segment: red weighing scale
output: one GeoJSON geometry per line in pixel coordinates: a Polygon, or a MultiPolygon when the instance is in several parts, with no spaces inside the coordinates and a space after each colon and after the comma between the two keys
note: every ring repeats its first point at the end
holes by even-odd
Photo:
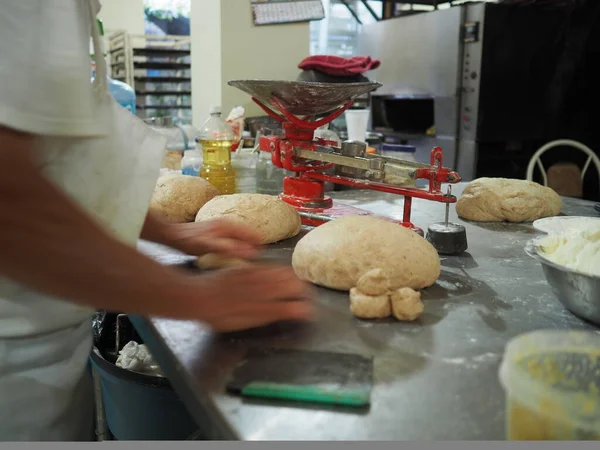
{"type": "Polygon", "coordinates": [[[347,141],[337,148],[337,143],[313,137],[316,129],[333,121],[352,105],[353,99],[377,89],[382,84],[375,82],[353,83],[330,83],[260,80],[235,80],[227,83],[245,92],[271,117],[282,123],[283,134],[260,137],[259,150],[270,153],[275,166],[294,173],[284,179],[281,199],[297,209],[305,225],[316,226],[337,218],[349,215],[372,215],[372,213],[351,206],[334,203],[325,193],[325,182],[400,195],[404,197],[403,220],[399,221],[386,218],[418,232],[423,236],[423,231],[411,222],[412,198],[419,198],[448,204],[456,202],[456,197],[441,191],[442,183],[457,183],[462,179],[457,173],[443,166],[443,150],[439,147],[432,148],[429,164],[420,163],[366,153],[367,145],[361,142],[347,141]],[[416,179],[425,179],[429,181],[427,189],[413,187],[416,179]]]}

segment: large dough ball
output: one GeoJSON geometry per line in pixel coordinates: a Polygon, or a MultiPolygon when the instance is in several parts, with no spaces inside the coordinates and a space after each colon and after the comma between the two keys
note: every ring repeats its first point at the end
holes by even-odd
{"type": "Polygon", "coordinates": [[[324,224],[310,232],[297,243],[292,259],[292,264],[296,273],[300,278],[325,287],[347,291],[356,286],[362,276],[373,269],[381,269],[385,273],[377,275],[388,280],[388,289],[392,290],[402,287],[409,287],[419,289],[432,285],[440,275],[440,262],[438,254],[432,245],[416,233],[402,226],[380,218],[365,216],[348,216],[324,224]]]}
{"type": "Polygon", "coordinates": [[[464,219],[481,222],[496,222],[505,221],[519,223],[533,221],[544,217],[555,216],[560,213],[562,202],[559,195],[553,190],[537,183],[524,180],[499,178],[479,178],[469,183],[457,203],[456,208],[457,214],[464,219]]]}
{"type": "Polygon", "coordinates": [[[159,178],[155,187],[150,206],[150,211],[159,215],[170,222],[179,223],[193,222],[195,216],[200,208],[207,202],[219,194],[218,190],[207,181],[199,177],[176,174],[168,174],[159,178]]]}
{"type": "Polygon", "coordinates": [[[296,236],[301,228],[301,218],[295,209],[275,196],[260,194],[233,194],[215,197],[203,206],[198,212],[195,221],[201,221],[219,218],[226,218],[251,227],[262,236],[262,244],[269,244],[296,236]]]}

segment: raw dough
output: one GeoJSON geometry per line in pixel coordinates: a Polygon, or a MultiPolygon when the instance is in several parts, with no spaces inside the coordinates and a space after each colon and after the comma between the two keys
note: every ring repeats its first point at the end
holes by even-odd
{"type": "Polygon", "coordinates": [[[223,255],[217,254],[207,254],[200,257],[196,260],[196,266],[202,269],[210,270],[211,269],[218,269],[236,266],[246,263],[244,259],[228,257],[223,255]]]}
{"type": "Polygon", "coordinates": [[[582,231],[569,232],[564,234],[556,235],[551,235],[540,240],[538,246],[538,250],[543,257],[557,264],[579,272],[593,276],[600,277],[600,226],[595,226],[582,231]]]}
{"type": "Polygon", "coordinates": [[[164,375],[160,367],[156,362],[145,344],[139,344],[134,341],[130,341],[120,350],[118,358],[115,364],[117,367],[136,372],[150,375],[163,377],[164,375]]]}
{"type": "Polygon", "coordinates": [[[269,244],[296,236],[301,228],[301,218],[295,209],[275,196],[260,194],[233,194],[215,197],[203,206],[198,212],[196,221],[210,220],[217,218],[226,218],[251,227],[261,235],[263,244],[269,244]]]}
{"type": "Polygon", "coordinates": [[[199,177],[176,174],[168,174],[158,179],[150,204],[150,211],[157,214],[166,220],[176,223],[180,223],[193,222],[195,216],[200,208],[207,202],[219,194],[218,190],[207,181],[199,177]]]}
{"type": "Polygon", "coordinates": [[[560,213],[562,202],[558,194],[553,190],[537,183],[524,180],[499,178],[479,178],[468,184],[456,205],[456,211],[459,216],[464,219],[481,222],[495,222],[506,221],[515,223],[533,221],[543,217],[555,216],[560,213]]]}
{"type": "Polygon", "coordinates": [[[352,288],[350,291],[350,310],[356,317],[366,319],[388,318],[391,314],[390,298],[388,293],[381,295],[374,296],[366,295],[356,288],[352,288]]]}
{"type": "MultiPolygon", "coordinates": [[[[393,314],[396,319],[400,321],[414,321],[421,315],[424,309],[424,305],[421,301],[421,293],[410,288],[401,288],[394,291],[386,291],[382,294],[372,295],[367,294],[359,289],[358,286],[350,289],[350,309],[354,316],[364,319],[370,319],[385,318],[393,314]]],[[[375,270],[368,272],[372,274],[375,270]]]]}
{"type": "Polygon", "coordinates": [[[384,294],[388,292],[389,281],[384,270],[380,268],[376,268],[364,273],[358,280],[356,286],[358,290],[366,295],[375,296],[384,294]]]}
{"type": "Polygon", "coordinates": [[[397,319],[401,321],[413,321],[421,315],[424,309],[424,305],[421,301],[421,293],[409,288],[401,288],[391,293],[390,297],[392,312],[397,319]]]}
{"type": "MultiPolygon", "coordinates": [[[[325,287],[347,291],[356,286],[360,278],[373,269],[381,268],[389,282],[388,289],[393,290],[403,287],[419,289],[432,285],[440,275],[440,258],[432,245],[416,233],[398,224],[379,218],[367,216],[347,216],[324,224],[310,232],[297,243],[292,258],[292,264],[296,273],[300,278],[325,287]]],[[[364,288],[365,278],[360,285],[364,288]]]]}

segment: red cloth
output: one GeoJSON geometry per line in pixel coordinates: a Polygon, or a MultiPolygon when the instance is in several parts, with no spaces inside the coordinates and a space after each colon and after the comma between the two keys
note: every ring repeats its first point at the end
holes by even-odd
{"type": "Polygon", "coordinates": [[[305,70],[316,70],[332,76],[351,76],[359,74],[378,68],[382,61],[365,56],[361,56],[346,58],[330,55],[315,55],[305,59],[299,64],[298,68],[305,70]]]}

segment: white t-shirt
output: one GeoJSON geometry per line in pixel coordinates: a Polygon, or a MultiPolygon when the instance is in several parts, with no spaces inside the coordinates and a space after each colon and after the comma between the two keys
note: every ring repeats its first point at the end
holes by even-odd
{"type": "MultiPolygon", "coordinates": [[[[89,50],[91,24],[90,3],[97,14],[100,8],[99,0],[3,0],[0,17],[0,125],[38,135],[38,161],[41,167],[52,165],[46,156],[52,153],[46,149],[71,141],[101,136],[108,132],[107,122],[98,118],[94,107],[89,50]]],[[[43,295],[0,275],[0,338],[30,337],[78,325],[91,317],[93,310],[43,295]]],[[[50,179],[81,204],[86,200],[72,181],[64,181],[60,173],[47,173],[50,179]]],[[[104,186],[97,186],[98,193],[104,186]]],[[[32,221],[36,217],[32,211],[32,221]]]]}
{"type": "MultiPolygon", "coordinates": [[[[91,25],[99,7],[98,0],[2,0],[0,17],[0,125],[35,134],[37,140],[33,155],[43,174],[116,237],[133,246],[141,230],[164,151],[164,140],[110,98],[99,71],[96,89],[92,87],[89,48],[91,25]]],[[[93,396],[85,365],[92,346],[91,321],[92,309],[45,295],[0,276],[0,440],[66,441],[91,439],[93,423],[93,396]]],[[[32,210],[30,220],[37,220],[32,210]]]]}
{"type": "MultiPolygon", "coordinates": [[[[90,81],[91,76],[89,51],[90,33],[89,0],[3,0],[0,17],[0,106],[0,123],[5,126],[28,132],[44,135],[79,136],[90,136],[106,132],[95,119],[90,81]]],[[[97,12],[100,8],[99,0],[91,0],[97,12]]]]}
{"type": "MultiPolygon", "coordinates": [[[[0,17],[0,125],[37,135],[36,157],[41,169],[50,171],[49,179],[82,203],[72,176],[61,176],[68,164],[51,160],[61,155],[67,160],[74,151],[85,149],[85,142],[103,136],[108,130],[108,121],[97,118],[90,78],[89,46],[92,17],[90,7],[97,13],[100,5],[97,0],[3,0],[0,17]]],[[[93,432],[93,398],[89,377],[85,376],[85,365],[92,345],[90,321],[93,310],[46,296],[8,279],[0,276],[0,440],[90,440],[93,432]]],[[[100,193],[102,185],[94,188],[100,193]]]]}
{"type": "MultiPolygon", "coordinates": [[[[117,239],[134,247],[142,227],[165,148],[165,140],[109,97],[103,64],[98,64],[97,81],[92,87],[89,45],[93,23],[100,6],[98,0],[2,0],[0,17],[0,125],[34,134],[37,138],[32,154],[42,173],[117,239]]],[[[92,345],[91,320],[93,309],[48,296],[0,275],[0,440],[48,440],[71,441],[91,438],[93,397],[86,365],[92,345]]],[[[32,210],[30,220],[37,220],[32,210]]]]}

